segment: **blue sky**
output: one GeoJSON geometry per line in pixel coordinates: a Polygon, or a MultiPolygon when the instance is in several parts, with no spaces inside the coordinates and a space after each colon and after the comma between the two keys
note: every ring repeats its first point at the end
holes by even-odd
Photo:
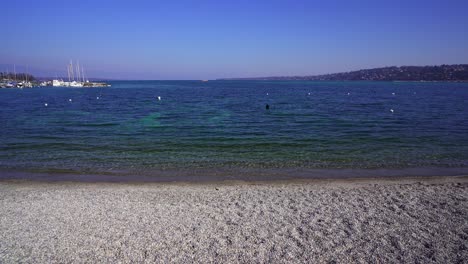
{"type": "Polygon", "coordinates": [[[70,59],[77,60],[84,66],[88,76],[121,79],[209,79],[227,77],[267,76],[282,75],[309,75],[394,65],[426,65],[468,63],[468,1],[375,1],[299,1],[293,0],[271,1],[136,1],[56,1],[17,0],[2,2],[2,39],[0,43],[0,71],[9,70],[16,64],[18,70],[27,67],[33,74],[45,76],[66,75],[66,65],[70,59]]]}

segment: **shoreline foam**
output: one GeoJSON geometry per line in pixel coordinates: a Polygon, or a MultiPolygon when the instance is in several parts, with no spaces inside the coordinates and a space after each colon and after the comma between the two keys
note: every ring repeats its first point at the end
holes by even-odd
{"type": "Polygon", "coordinates": [[[98,173],[57,171],[53,172],[6,170],[0,170],[0,181],[11,180],[23,180],[43,182],[61,182],[65,181],[80,182],[125,182],[129,183],[136,182],[146,183],[159,182],[185,182],[198,183],[232,181],[241,181],[250,182],[261,181],[265,182],[278,181],[301,180],[310,180],[323,179],[325,180],[344,179],[400,178],[411,178],[449,176],[449,177],[468,175],[468,168],[449,168],[431,167],[429,168],[414,168],[394,169],[390,168],[374,169],[312,169],[302,168],[280,169],[256,169],[234,168],[220,168],[204,169],[154,170],[136,174],[118,171],[114,173],[98,173]]]}

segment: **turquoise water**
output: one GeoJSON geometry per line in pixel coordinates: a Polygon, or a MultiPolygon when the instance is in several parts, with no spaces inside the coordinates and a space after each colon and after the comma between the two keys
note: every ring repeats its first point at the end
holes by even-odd
{"type": "Polygon", "coordinates": [[[259,81],[115,81],[110,88],[62,88],[0,89],[0,171],[65,172],[100,174],[152,175],[160,171],[197,170],[229,171],[291,169],[394,169],[417,168],[468,168],[468,83],[337,82],[259,81]]]}

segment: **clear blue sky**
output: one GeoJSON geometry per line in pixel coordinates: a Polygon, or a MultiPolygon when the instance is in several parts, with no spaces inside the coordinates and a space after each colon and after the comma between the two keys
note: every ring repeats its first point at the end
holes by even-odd
{"type": "Polygon", "coordinates": [[[468,63],[468,1],[410,1],[381,1],[377,0],[355,1],[297,1],[293,0],[275,1],[238,0],[234,1],[137,1],[85,1],[14,0],[1,2],[2,35],[0,46],[0,72],[14,64],[19,68],[27,66],[33,74],[51,76],[66,75],[66,65],[70,59],[77,60],[84,66],[88,76],[124,79],[207,79],[229,77],[320,74],[394,65],[426,65],[468,63]]]}

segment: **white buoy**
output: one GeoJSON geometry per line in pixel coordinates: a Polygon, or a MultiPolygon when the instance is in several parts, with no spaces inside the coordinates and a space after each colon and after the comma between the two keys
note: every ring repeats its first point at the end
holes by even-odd
{"type": "Polygon", "coordinates": [[[72,102],[72,99],[69,99],[69,102],[72,102]]]}
{"type": "Polygon", "coordinates": [[[395,111],[393,109],[389,109],[391,110],[389,111],[393,113],[395,111]]]}
{"type": "Polygon", "coordinates": [[[350,95],[349,91],[347,94],[348,95],[350,95]]]}
{"type": "Polygon", "coordinates": [[[270,93],[266,93],[267,97],[269,94],[270,93]]]}
{"type": "Polygon", "coordinates": [[[48,103],[46,103],[43,105],[47,107],[48,105],[48,103]]]}
{"type": "Polygon", "coordinates": [[[395,95],[394,91],[392,94],[393,95],[395,95]]]}
{"type": "Polygon", "coordinates": [[[161,97],[159,96],[157,97],[160,102],[161,98],[161,97]]]}
{"type": "Polygon", "coordinates": [[[99,96],[95,98],[97,99],[98,100],[99,100],[99,96]]]}
{"type": "Polygon", "coordinates": [[[312,94],[310,93],[309,91],[308,95],[312,94]]]}

